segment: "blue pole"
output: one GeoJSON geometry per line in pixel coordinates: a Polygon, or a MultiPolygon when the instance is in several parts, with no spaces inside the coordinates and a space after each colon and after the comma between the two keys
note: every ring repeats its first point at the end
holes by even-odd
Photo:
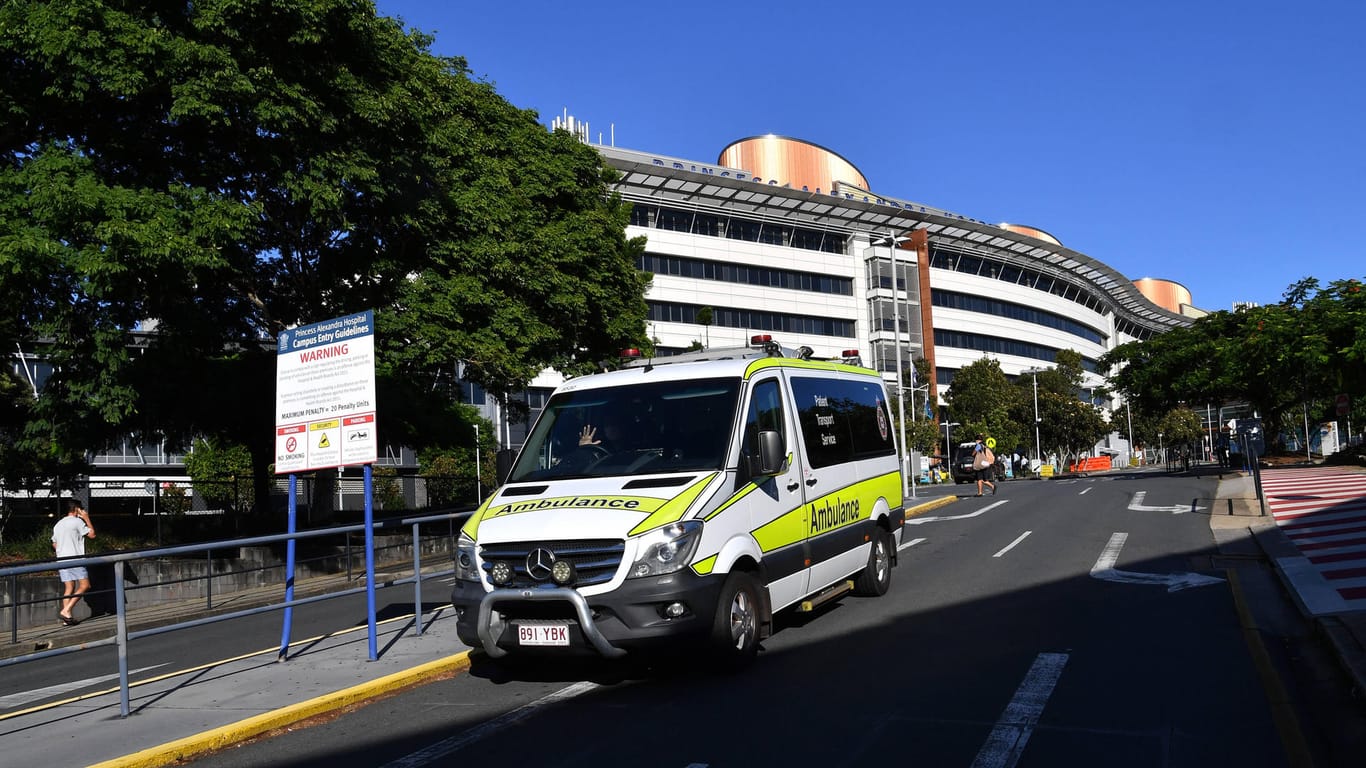
{"type": "MultiPolygon", "coordinates": [[[[292,536],[296,532],[297,512],[297,474],[289,473],[287,532],[292,535],[287,542],[285,603],[293,602],[294,597],[296,540],[292,536]]],[[[277,661],[286,661],[288,654],[292,623],[292,607],[285,607],[280,648],[277,661]]]]}
{"type": "Polygon", "coordinates": [[[364,464],[364,502],[366,583],[369,661],[374,661],[378,659],[377,646],[374,553],[374,539],[372,469],[372,464],[364,464]]]}

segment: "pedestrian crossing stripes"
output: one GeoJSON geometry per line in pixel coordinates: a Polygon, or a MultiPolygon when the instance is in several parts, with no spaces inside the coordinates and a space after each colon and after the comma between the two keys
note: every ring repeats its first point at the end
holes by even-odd
{"type": "Polygon", "coordinates": [[[1268,470],[1262,472],[1262,485],[1268,507],[1278,526],[1301,553],[1343,600],[1348,609],[1366,609],[1366,474],[1323,468],[1268,470]]]}

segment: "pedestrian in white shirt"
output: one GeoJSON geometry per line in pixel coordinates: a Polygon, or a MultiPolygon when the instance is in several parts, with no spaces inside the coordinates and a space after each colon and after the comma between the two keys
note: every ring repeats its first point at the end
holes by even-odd
{"type": "MultiPolygon", "coordinates": [[[[54,526],[52,542],[57,558],[85,556],[85,538],[95,538],[95,532],[88,513],[77,499],[68,499],[67,504],[67,515],[54,526]]],[[[58,618],[64,625],[73,626],[80,622],[71,614],[73,609],[90,586],[88,570],[84,567],[59,568],[59,575],[63,585],[63,596],[58,618]]]]}

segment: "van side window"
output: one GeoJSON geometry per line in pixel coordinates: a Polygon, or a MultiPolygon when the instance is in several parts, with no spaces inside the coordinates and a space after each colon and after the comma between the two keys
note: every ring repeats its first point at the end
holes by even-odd
{"type": "Polygon", "coordinates": [[[877,383],[804,377],[793,377],[792,384],[803,440],[811,467],[817,468],[855,460],[895,454],[890,418],[882,389],[877,383]]]}
{"type": "Polygon", "coordinates": [[[785,438],[786,434],[784,425],[782,401],[778,379],[770,379],[758,383],[754,388],[747,416],[743,449],[746,455],[755,456],[758,452],[757,440],[759,431],[774,430],[785,438]]]}

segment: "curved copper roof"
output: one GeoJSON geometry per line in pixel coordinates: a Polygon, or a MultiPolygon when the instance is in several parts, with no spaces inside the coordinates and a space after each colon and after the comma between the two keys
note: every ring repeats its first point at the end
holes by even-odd
{"type": "Polygon", "coordinates": [[[834,188],[835,182],[854,185],[863,190],[869,189],[866,177],[849,161],[833,151],[819,145],[799,139],[770,134],[745,138],[731,143],[722,150],[718,159],[719,164],[748,171],[767,183],[801,189],[828,191],[834,188]]]}
{"type": "Polygon", "coordinates": [[[1061,246],[1061,242],[1051,234],[1041,229],[1025,225],[1006,223],[1001,223],[999,226],[1003,229],[1034,237],[1056,245],[1061,246]]]}
{"type": "Polygon", "coordinates": [[[1182,312],[1182,305],[1193,305],[1192,295],[1186,287],[1177,282],[1163,279],[1145,277],[1132,281],[1138,290],[1153,303],[1172,312],[1182,312]]]}

